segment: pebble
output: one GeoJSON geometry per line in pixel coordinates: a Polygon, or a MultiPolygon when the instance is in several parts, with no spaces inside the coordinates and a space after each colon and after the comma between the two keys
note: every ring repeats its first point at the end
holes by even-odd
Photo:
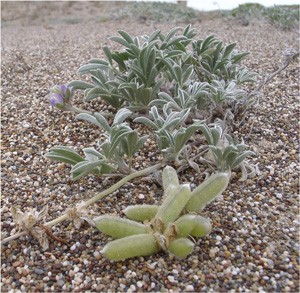
{"type": "Polygon", "coordinates": [[[190,292],[194,292],[195,290],[193,285],[188,285],[185,287],[185,291],[190,292]]]}
{"type": "Polygon", "coordinates": [[[34,273],[39,274],[37,275],[41,275],[44,274],[44,270],[37,268],[35,270],[34,268],[34,273]]]}

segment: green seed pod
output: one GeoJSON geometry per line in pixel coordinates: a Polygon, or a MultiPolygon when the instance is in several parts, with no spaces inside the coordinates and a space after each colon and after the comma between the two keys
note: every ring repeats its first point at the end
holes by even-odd
{"type": "Polygon", "coordinates": [[[177,236],[180,237],[185,237],[191,234],[191,232],[193,229],[195,225],[195,214],[186,214],[177,219],[174,223],[176,225],[177,231],[177,236]]]}
{"type": "Polygon", "coordinates": [[[155,205],[131,205],[133,206],[129,206],[125,209],[123,211],[127,217],[131,220],[142,222],[147,221],[145,220],[149,221],[154,218],[159,208],[159,206],[155,205]]]}
{"type": "Polygon", "coordinates": [[[180,237],[185,237],[189,235],[196,237],[200,237],[208,235],[211,231],[212,227],[210,219],[194,214],[186,214],[174,222],[177,228],[177,236],[180,237]]]}
{"type": "Polygon", "coordinates": [[[138,235],[134,235],[112,241],[106,244],[101,251],[108,259],[113,260],[122,260],[134,257],[141,256],[146,256],[151,255],[158,252],[160,249],[153,234],[140,234],[138,235]]]}
{"type": "Polygon", "coordinates": [[[190,212],[198,212],[205,208],[206,205],[208,204],[223,192],[226,188],[229,182],[230,178],[230,173],[217,173],[212,175],[206,180],[191,192],[191,198],[188,202],[185,208],[190,212]]]}
{"type": "Polygon", "coordinates": [[[163,199],[164,201],[168,196],[172,197],[176,194],[174,191],[178,190],[179,186],[180,186],[177,174],[175,169],[169,166],[166,166],[162,173],[162,180],[164,192],[163,199]]]}
{"type": "Polygon", "coordinates": [[[120,238],[132,235],[139,234],[143,234],[148,232],[148,229],[146,225],[133,221],[115,216],[105,215],[97,217],[94,221],[96,226],[101,232],[102,232],[114,238],[120,238]]]}
{"type": "Polygon", "coordinates": [[[179,182],[176,170],[172,167],[170,166],[166,166],[163,171],[162,174],[162,180],[164,192],[165,190],[166,192],[169,187],[173,188],[177,188],[179,186],[179,182]]]}
{"type": "Polygon", "coordinates": [[[172,222],[177,219],[185,206],[189,200],[191,196],[190,188],[188,184],[184,184],[179,186],[175,192],[174,190],[174,195],[166,197],[163,202],[158,211],[155,217],[156,219],[160,219],[163,223],[165,227],[166,227],[168,223],[172,222]]]}
{"type": "Polygon", "coordinates": [[[178,238],[171,242],[170,243],[168,249],[170,252],[178,257],[185,257],[193,251],[194,245],[194,244],[190,239],[186,238],[178,238]]]}
{"type": "Polygon", "coordinates": [[[195,224],[193,229],[190,234],[191,236],[198,237],[202,237],[208,235],[212,230],[212,225],[210,219],[208,218],[203,217],[199,215],[196,215],[195,220],[195,224]]]}

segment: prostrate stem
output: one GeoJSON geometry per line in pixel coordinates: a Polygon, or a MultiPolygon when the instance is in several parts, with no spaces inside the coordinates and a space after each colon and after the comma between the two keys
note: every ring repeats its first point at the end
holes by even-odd
{"type": "MultiPolygon", "coordinates": [[[[85,208],[93,204],[112,193],[119,188],[125,184],[129,181],[137,177],[139,177],[147,175],[163,167],[164,163],[159,163],[155,165],[139,171],[137,171],[125,177],[113,185],[109,188],[97,194],[82,205],[80,205],[84,208],[85,208]]],[[[51,221],[44,224],[44,226],[51,227],[69,218],[67,212],[59,217],[51,221]]],[[[17,233],[4,239],[1,241],[1,245],[25,235],[26,235],[26,232],[22,231],[24,232],[17,233]]]]}

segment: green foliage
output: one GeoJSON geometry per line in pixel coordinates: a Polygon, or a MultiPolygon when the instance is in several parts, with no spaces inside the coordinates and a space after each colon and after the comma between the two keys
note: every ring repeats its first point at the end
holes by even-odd
{"type": "Polygon", "coordinates": [[[258,3],[244,3],[246,4],[241,4],[236,8],[231,11],[231,14],[236,17],[245,17],[258,18],[262,16],[263,15],[266,8],[262,5],[258,3]]]}
{"type": "Polygon", "coordinates": [[[117,109],[124,106],[134,110],[142,110],[147,109],[150,102],[157,97],[162,85],[167,82],[167,77],[177,79],[180,84],[184,83],[192,72],[192,65],[184,65],[181,58],[188,58],[186,54],[186,48],[192,40],[195,35],[195,31],[188,25],[180,36],[174,36],[181,29],[177,28],[172,29],[168,34],[164,35],[158,30],[154,32],[149,36],[145,35],[141,39],[137,37],[132,37],[124,31],[120,30],[118,32],[120,36],[112,36],[110,39],[125,47],[122,52],[117,51],[113,52],[106,46],[103,49],[107,60],[93,59],[87,64],[79,68],[78,74],[90,74],[92,83],[73,81],[67,85],[77,89],[84,89],[85,100],[89,101],[98,97],[117,109]],[[171,77],[167,71],[175,63],[177,70],[183,64],[183,70],[188,70],[184,74],[180,71],[176,76],[176,70],[171,77]]]}
{"type": "MultiPolygon", "coordinates": [[[[246,172],[245,165],[245,159],[250,156],[254,156],[256,154],[254,152],[247,150],[248,146],[242,142],[240,144],[237,137],[232,138],[230,135],[224,133],[220,126],[216,125],[210,128],[207,125],[203,124],[200,126],[202,132],[206,138],[209,147],[209,151],[204,157],[207,163],[216,167],[219,172],[228,172],[240,166],[244,174],[246,172]]],[[[242,175],[247,178],[247,173],[242,175]]]]}
{"type": "Polygon", "coordinates": [[[94,219],[96,227],[102,232],[112,237],[118,239],[110,242],[105,245],[102,252],[106,257],[112,260],[121,260],[139,256],[144,256],[153,254],[163,250],[172,254],[178,257],[185,257],[192,252],[195,244],[187,237],[203,237],[210,233],[212,228],[210,220],[194,213],[196,207],[203,207],[224,191],[228,184],[229,173],[220,173],[214,174],[192,192],[188,184],[179,184],[178,178],[175,170],[171,166],[166,166],[162,175],[163,185],[165,194],[161,207],[154,206],[153,210],[150,205],[142,206],[144,205],[132,206],[124,211],[125,213],[138,218],[138,222],[142,219],[147,219],[144,224],[115,216],[103,215],[94,219]],[[191,205],[193,213],[185,213],[191,205]],[[169,191],[176,185],[176,190],[169,191]],[[194,204],[200,200],[200,204],[194,204]],[[223,179],[224,175],[226,178],[225,182],[223,179]]]}
{"type": "Polygon", "coordinates": [[[117,18],[123,19],[125,18],[134,19],[141,22],[149,21],[158,23],[163,22],[169,21],[171,20],[175,22],[183,22],[188,23],[195,19],[199,18],[199,13],[195,10],[191,8],[180,6],[176,4],[172,3],[156,2],[128,2],[124,7],[119,9],[118,13],[114,15],[117,18]]]}
{"type": "Polygon", "coordinates": [[[237,53],[235,42],[226,46],[214,36],[209,36],[203,40],[193,41],[196,32],[188,25],[180,35],[175,35],[181,30],[177,26],[164,36],[158,29],[149,36],[144,36],[140,39],[136,37],[132,37],[124,31],[118,31],[120,35],[110,38],[126,48],[121,52],[117,51],[113,52],[107,47],[103,48],[107,60],[92,59],[88,64],[79,68],[78,73],[91,75],[92,83],[73,81],[67,85],[77,89],[84,90],[85,100],[89,101],[99,97],[107,103],[118,109],[124,107],[136,111],[148,110],[151,106],[155,105],[160,108],[165,104],[178,111],[190,108],[191,117],[197,116],[196,112],[204,107],[211,107],[210,101],[218,101],[212,104],[220,110],[222,104],[227,107],[229,106],[228,99],[232,102],[240,99],[243,92],[243,99],[247,99],[247,94],[239,87],[248,82],[255,82],[255,74],[239,64],[249,53],[237,53]],[[187,46],[192,43],[192,52],[187,46]]]}
{"type": "Polygon", "coordinates": [[[265,7],[257,3],[245,3],[247,4],[242,4],[238,6],[238,8],[232,10],[231,15],[239,19],[243,20],[244,23],[247,23],[253,20],[261,19],[269,21],[270,23],[279,28],[285,30],[294,29],[299,27],[299,5],[275,5],[271,7],[265,7]]]}
{"type": "Polygon", "coordinates": [[[166,161],[178,161],[180,155],[183,150],[186,146],[187,142],[200,127],[200,123],[195,123],[191,124],[186,127],[182,126],[187,118],[189,114],[190,109],[185,109],[179,112],[173,111],[168,109],[166,104],[163,108],[162,116],[154,105],[149,112],[149,118],[143,117],[139,117],[134,120],[135,122],[142,123],[150,127],[154,130],[155,135],[158,146],[164,157],[166,161]]]}
{"type": "Polygon", "coordinates": [[[285,30],[294,29],[300,28],[299,27],[299,11],[300,7],[299,5],[291,6],[279,6],[275,5],[275,6],[267,8],[264,14],[271,24],[275,25],[275,26],[285,30]]]}
{"type": "Polygon", "coordinates": [[[88,174],[97,174],[95,175],[109,174],[113,172],[119,171],[123,173],[127,173],[131,171],[133,157],[136,153],[144,144],[148,136],[139,137],[137,130],[132,130],[129,125],[123,121],[130,116],[132,112],[127,109],[120,109],[115,116],[112,124],[110,125],[104,116],[99,113],[94,113],[93,115],[85,113],[81,113],[77,115],[77,120],[84,120],[93,124],[105,131],[106,140],[99,145],[99,150],[92,148],[83,148],[85,159],[72,150],[66,147],[55,147],[50,149],[50,151],[44,156],[50,159],[71,164],[73,166],[71,170],[72,178],[74,180],[78,179],[88,174]],[[128,164],[124,161],[126,156],[128,164]]]}
{"type": "MultiPolygon", "coordinates": [[[[184,28],[176,27],[165,34],[158,30],[149,35],[132,37],[124,30],[118,30],[118,35],[109,38],[124,49],[113,51],[106,46],[102,47],[106,59],[98,59],[94,58],[78,69],[78,74],[89,74],[90,82],[77,80],[71,81],[68,86],[72,91],[79,90],[84,91],[85,102],[98,98],[118,110],[111,125],[101,113],[81,113],[76,117],[99,127],[107,139],[99,144],[97,149],[93,148],[87,148],[83,150],[85,157],[76,157],[81,160],[75,162],[57,149],[53,149],[45,156],[54,160],[63,161],[73,165],[71,171],[73,180],[91,173],[99,175],[115,172],[127,173],[132,170],[132,161],[136,153],[145,143],[147,136],[140,137],[135,123],[141,123],[150,128],[155,138],[158,149],[165,162],[174,162],[176,166],[187,164],[199,172],[199,167],[191,156],[191,148],[188,143],[193,141],[195,133],[206,129],[205,123],[214,123],[216,118],[223,119],[225,124],[239,118],[239,113],[243,113],[255,96],[248,94],[247,90],[243,87],[245,83],[255,82],[255,74],[240,64],[249,54],[245,52],[238,52],[235,43],[226,45],[215,36],[211,35],[203,39],[193,40],[197,32],[189,25],[184,28]],[[132,124],[125,120],[130,120],[133,115],[132,124]]],[[[222,145],[214,145],[210,146],[214,159],[212,161],[218,170],[228,171],[240,164],[234,163],[232,151],[237,154],[236,159],[238,163],[240,158],[245,158],[243,150],[227,142],[222,145]],[[226,148],[226,144],[230,145],[230,152],[226,148]],[[233,161],[228,163],[227,155],[233,161]]]]}

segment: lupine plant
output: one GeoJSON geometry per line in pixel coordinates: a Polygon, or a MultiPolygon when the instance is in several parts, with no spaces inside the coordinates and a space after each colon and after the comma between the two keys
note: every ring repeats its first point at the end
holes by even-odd
{"type": "Polygon", "coordinates": [[[105,245],[102,251],[102,253],[111,260],[120,260],[138,256],[147,256],[158,252],[162,250],[172,254],[178,257],[184,257],[191,253],[195,244],[190,237],[202,237],[207,235],[211,232],[212,228],[210,220],[195,213],[202,210],[205,206],[226,189],[230,177],[230,173],[217,173],[212,175],[204,182],[191,192],[189,184],[180,184],[177,175],[176,170],[169,166],[164,168],[162,175],[162,182],[164,190],[163,202],[160,206],[152,205],[141,205],[129,206],[123,211],[128,219],[109,215],[104,215],[94,219],[96,227],[102,232],[112,237],[117,239],[105,245]]]}
{"type": "Polygon", "coordinates": [[[231,171],[236,168],[241,168],[243,180],[254,173],[255,169],[246,161],[247,157],[254,155],[243,142],[230,135],[230,123],[239,118],[237,114],[246,110],[250,106],[264,84],[270,80],[283,69],[277,70],[258,87],[256,91],[249,92],[242,86],[246,83],[255,83],[255,74],[239,63],[249,54],[236,52],[236,44],[225,45],[214,36],[209,36],[202,40],[193,40],[196,34],[189,24],[178,36],[181,28],[175,28],[164,35],[158,30],[148,36],[132,37],[124,31],[119,31],[119,36],[114,36],[110,39],[125,47],[123,51],[112,51],[107,47],[103,48],[106,59],[93,59],[79,68],[78,74],[90,74],[91,82],[75,80],[66,85],[55,86],[51,89],[49,98],[51,106],[62,111],[68,111],[77,113],[76,119],[96,125],[104,140],[95,147],[83,148],[83,156],[67,146],[53,146],[45,156],[49,159],[70,164],[72,179],[76,180],[86,176],[121,175],[122,178],[113,185],[90,199],[70,208],[58,218],[44,224],[42,222],[47,216],[48,208],[44,207],[41,212],[33,211],[25,212],[12,208],[12,216],[20,232],[3,240],[4,243],[25,234],[29,234],[38,240],[44,249],[48,249],[48,237],[63,242],[52,234],[50,227],[64,220],[72,220],[76,228],[80,228],[81,224],[85,221],[112,237],[117,239],[105,245],[102,251],[105,256],[113,260],[119,260],[137,256],[151,255],[162,250],[180,257],[184,257],[193,251],[194,243],[191,239],[208,235],[212,228],[210,220],[199,215],[205,206],[223,192],[229,183],[231,171]],[[132,179],[156,172],[164,167],[162,181],[164,192],[161,205],[144,205],[128,206],[124,211],[127,219],[110,215],[102,215],[93,219],[89,216],[88,207],[112,193],[132,179]],[[144,146],[147,139],[155,141],[157,148],[157,164],[142,170],[134,170],[133,165],[135,157],[144,146]],[[212,175],[192,191],[189,184],[180,184],[177,174],[192,166],[198,175],[202,164],[208,165],[212,170],[212,175]],[[76,90],[83,90],[85,102],[96,99],[115,108],[113,113],[90,112],[76,107],[71,103],[76,90]],[[141,127],[148,130],[149,135],[140,135],[139,131],[141,127]],[[114,115],[112,122],[106,117],[114,115]]]}

